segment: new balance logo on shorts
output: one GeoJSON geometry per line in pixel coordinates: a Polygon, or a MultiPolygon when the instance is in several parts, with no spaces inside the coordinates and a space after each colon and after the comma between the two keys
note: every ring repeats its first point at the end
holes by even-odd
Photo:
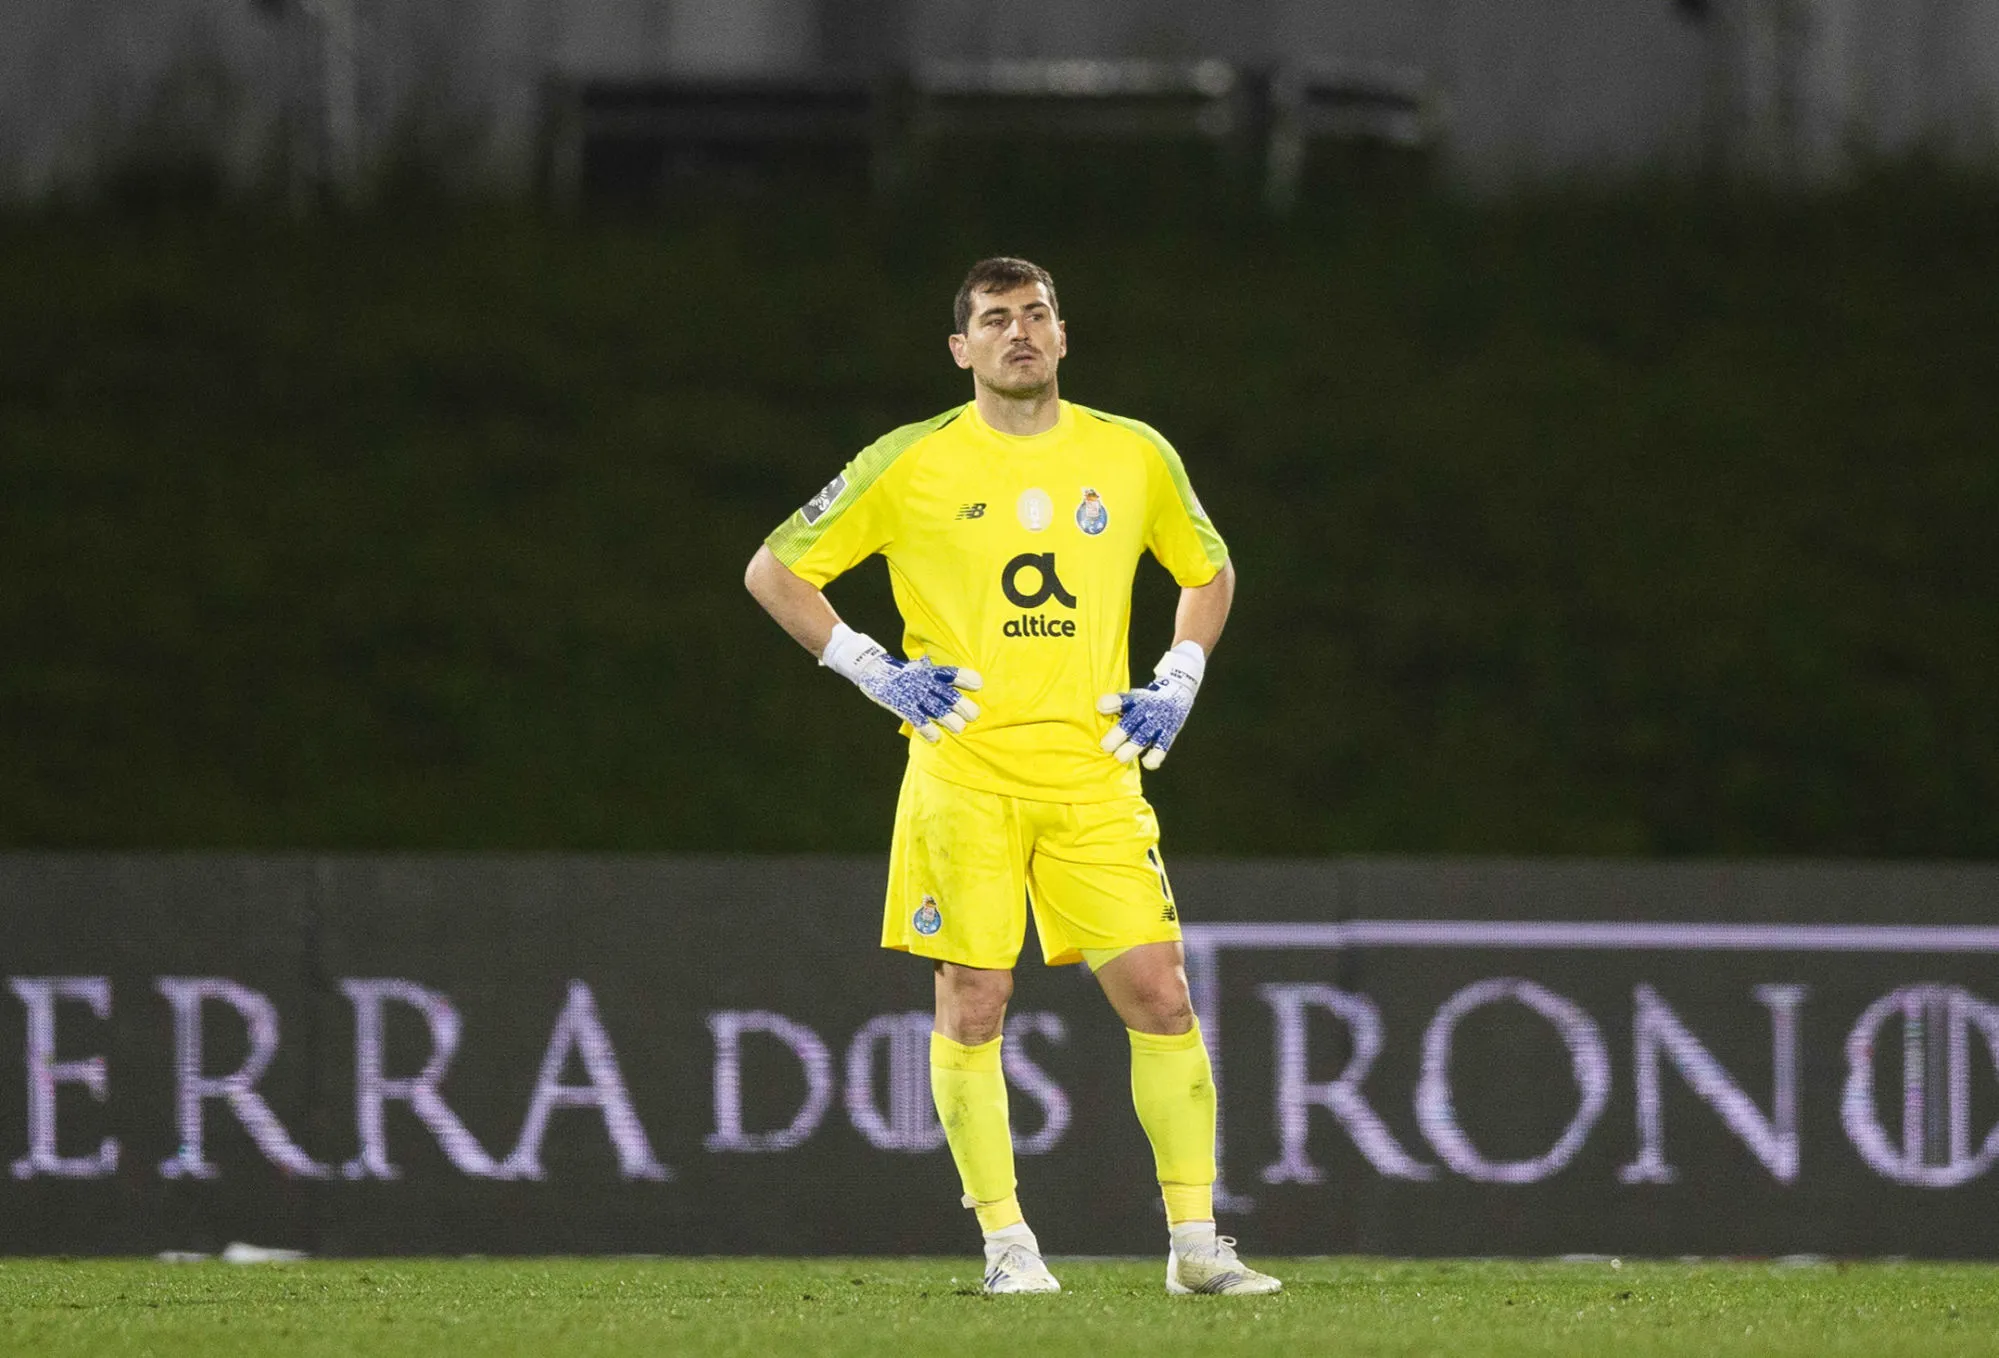
{"type": "Polygon", "coordinates": [[[961,505],[957,511],[955,518],[959,520],[971,520],[983,518],[987,507],[986,502],[974,502],[961,505]]]}
{"type": "Polygon", "coordinates": [[[1147,848],[1146,855],[1158,878],[1164,905],[1160,919],[1162,923],[1177,923],[1177,908],[1158,848],[1154,847],[1147,848]]]}

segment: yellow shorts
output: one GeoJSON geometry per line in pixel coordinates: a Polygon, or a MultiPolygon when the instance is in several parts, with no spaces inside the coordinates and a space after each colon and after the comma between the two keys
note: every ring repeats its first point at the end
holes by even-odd
{"type": "Polygon", "coordinates": [[[893,837],[881,946],[973,967],[1010,970],[1020,954],[1029,904],[1047,965],[1081,962],[1083,949],[1113,949],[1181,939],[1177,910],[1159,852],[1157,817],[1142,796],[1088,803],[1043,802],[972,789],[941,780],[910,766],[902,785],[893,837]]]}

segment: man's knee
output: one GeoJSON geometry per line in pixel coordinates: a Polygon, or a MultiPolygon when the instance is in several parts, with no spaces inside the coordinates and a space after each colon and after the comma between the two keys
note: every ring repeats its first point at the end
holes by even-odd
{"type": "Polygon", "coordinates": [[[940,961],[936,967],[936,1008],[937,1030],[950,1039],[965,1045],[980,1045],[1000,1035],[1004,1022],[1005,1011],[1013,990],[1013,980],[1011,971],[979,969],[940,961]]]}
{"type": "Polygon", "coordinates": [[[1177,1035],[1187,1032],[1193,1026],[1194,1014],[1185,981],[1172,977],[1138,988],[1132,998],[1133,1013],[1127,1016],[1128,1025],[1144,1032],[1165,1035],[1177,1035]]]}
{"type": "Polygon", "coordinates": [[[1164,1035],[1180,1035],[1193,1026],[1194,1014],[1185,973],[1177,948],[1172,945],[1152,945],[1131,949],[1106,966],[1098,978],[1113,1005],[1127,1026],[1142,1032],[1164,1035]]]}

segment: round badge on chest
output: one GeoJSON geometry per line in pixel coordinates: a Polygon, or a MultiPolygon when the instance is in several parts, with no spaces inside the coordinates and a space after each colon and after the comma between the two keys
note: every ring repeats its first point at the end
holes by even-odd
{"type": "Polygon", "coordinates": [[[1085,535],[1095,536],[1101,534],[1108,525],[1108,512],[1098,491],[1091,486],[1082,489],[1080,502],[1075,513],[1075,520],[1078,527],[1085,535]]]}
{"type": "Polygon", "coordinates": [[[1017,503],[1017,515],[1022,526],[1032,532],[1041,532],[1049,527],[1053,519],[1054,507],[1052,497],[1044,490],[1037,487],[1024,490],[1017,503]]]}

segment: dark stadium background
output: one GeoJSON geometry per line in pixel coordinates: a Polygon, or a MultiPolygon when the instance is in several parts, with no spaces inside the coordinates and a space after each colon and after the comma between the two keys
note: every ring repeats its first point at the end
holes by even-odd
{"type": "MultiPolygon", "coordinates": [[[[747,200],[557,221],[523,210],[405,202],[299,222],[254,205],[19,211],[0,224],[4,406],[0,839],[17,848],[856,850],[884,847],[900,749],[760,616],[739,581],[760,537],[877,433],[965,399],[943,347],[955,278],[979,253],[1019,251],[1055,270],[1073,340],[1064,393],[1148,420],[1175,441],[1237,557],[1242,595],[1198,722],[1152,790],[1180,853],[1760,854],[1976,858],[1999,852],[1999,735],[1987,685],[1999,668],[1999,553],[1994,552],[1998,201],[1986,183],[1901,165],[1805,198],[1721,185],[1574,187],[1473,202],[1385,188],[1364,174],[1327,184],[1316,212],[1284,224],[1161,213],[1113,196],[1079,220],[1056,190],[1016,210],[905,197],[882,206],[772,183],[747,200]]],[[[895,628],[879,563],[834,586],[834,603],[877,635],[895,628]]],[[[1141,659],[1170,641],[1170,587],[1146,571],[1132,650],[1141,659]]]]}

